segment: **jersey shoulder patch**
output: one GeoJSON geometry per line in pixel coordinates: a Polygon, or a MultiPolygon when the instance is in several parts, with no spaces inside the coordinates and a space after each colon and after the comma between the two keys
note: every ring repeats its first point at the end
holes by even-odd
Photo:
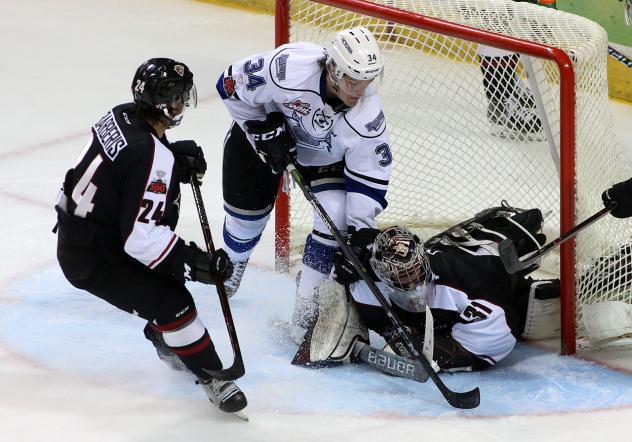
{"type": "Polygon", "coordinates": [[[270,66],[270,76],[273,81],[279,88],[295,90],[309,90],[319,94],[319,81],[322,68],[318,63],[319,59],[324,59],[325,56],[323,47],[312,43],[292,43],[280,47],[271,59],[270,66]]]}
{"type": "Polygon", "coordinates": [[[360,103],[346,113],[345,120],[350,127],[359,135],[365,138],[375,138],[380,136],[386,131],[386,122],[385,115],[380,103],[378,95],[371,95],[362,99],[360,103]]]}

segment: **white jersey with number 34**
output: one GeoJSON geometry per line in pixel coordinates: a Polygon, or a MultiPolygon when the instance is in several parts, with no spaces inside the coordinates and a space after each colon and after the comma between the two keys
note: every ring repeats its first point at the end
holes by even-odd
{"type": "MultiPolygon", "coordinates": [[[[325,53],[323,47],[312,43],[290,43],[269,52],[258,54],[236,62],[223,72],[217,83],[217,90],[235,121],[246,132],[245,122],[249,120],[265,120],[268,113],[283,112],[288,128],[296,141],[298,162],[305,166],[324,166],[344,161],[345,166],[344,173],[346,189],[349,194],[348,208],[362,207],[363,217],[372,218],[386,207],[385,195],[391,170],[392,158],[384,114],[375,84],[370,85],[365,95],[351,108],[327,99],[326,72],[324,67],[325,53]]],[[[252,138],[248,135],[250,142],[254,146],[252,138]]]]}

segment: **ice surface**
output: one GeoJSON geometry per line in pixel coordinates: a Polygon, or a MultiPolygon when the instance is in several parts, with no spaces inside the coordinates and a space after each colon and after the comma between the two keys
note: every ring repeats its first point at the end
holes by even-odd
{"type": "MultiPolygon", "coordinates": [[[[295,349],[284,325],[291,314],[294,280],[271,271],[273,241],[270,228],[256,251],[241,290],[231,303],[247,372],[238,382],[248,396],[250,423],[242,423],[213,409],[189,375],[173,371],[156,358],[152,346],[142,337],[142,322],[67,284],[55,262],[52,202],[65,170],[72,165],[88,135],[89,127],[106,109],[127,99],[133,70],[145,59],[164,55],[185,61],[194,72],[201,99],[199,108],[186,114],[181,127],[172,131],[171,139],[194,138],[204,147],[210,167],[202,189],[214,235],[219,243],[222,218],[220,183],[221,143],[230,118],[213,93],[216,77],[232,60],[273,47],[273,18],[191,1],[174,0],[26,2],[4,0],[0,22],[3,60],[0,64],[4,110],[0,124],[3,141],[0,151],[1,256],[0,261],[0,441],[261,441],[354,440],[581,441],[629,441],[629,423],[632,416],[632,380],[629,360],[609,358],[620,370],[522,345],[495,369],[484,373],[442,376],[449,387],[460,391],[480,386],[482,403],[476,410],[458,411],[448,407],[432,383],[420,384],[383,375],[360,365],[312,371],[289,365],[295,349]]],[[[202,319],[207,325],[224,361],[230,364],[231,354],[214,288],[191,283],[202,319]]],[[[183,211],[178,233],[187,239],[202,241],[190,193],[183,187],[183,211]]],[[[632,152],[631,107],[614,103],[620,134],[632,152]]]]}

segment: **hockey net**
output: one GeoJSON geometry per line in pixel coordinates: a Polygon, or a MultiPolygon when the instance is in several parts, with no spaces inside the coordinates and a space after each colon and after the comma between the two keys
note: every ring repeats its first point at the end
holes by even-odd
{"type": "MultiPolygon", "coordinates": [[[[632,175],[615,135],[608,102],[607,79],[607,35],[601,27],[588,19],[527,3],[498,0],[380,0],[372,2],[353,0],[277,0],[277,45],[290,41],[312,41],[325,45],[339,29],[363,25],[373,31],[384,53],[385,71],[380,88],[394,159],[386,210],[377,218],[380,226],[402,224],[419,230],[426,238],[504,200],[519,208],[539,207],[545,215],[545,229],[550,240],[601,209],[601,191],[632,175]],[[483,85],[484,73],[476,50],[479,44],[520,53],[515,71],[520,83],[532,90],[543,125],[544,137],[517,137],[499,133],[487,115],[493,110],[483,85]]],[[[562,246],[561,253],[549,257],[544,268],[562,278],[562,353],[574,353],[577,337],[585,333],[581,318],[582,305],[632,303],[632,223],[607,216],[579,234],[575,242],[562,246]]],[[[294,270],[300,262],[303,242],[312,225],[311,209],[297,189],[290,189],[289,204],[282,197],[277,204],[277,263],[287,264],[294,270]]],[[[603,337],[629,332],[603,330],[603,337]]]]}

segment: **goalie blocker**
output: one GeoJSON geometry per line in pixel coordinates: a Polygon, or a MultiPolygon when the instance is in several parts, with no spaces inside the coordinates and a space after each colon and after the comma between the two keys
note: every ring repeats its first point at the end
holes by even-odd
{"type": "MultiPolygon", "coordinates": [[[[490,209],[428,241],[433,247],[427,251],[411,237],[408,247],[421,249],[430,266],[431,277],[428,283],[407,291],[379,284],[383,293],[387,293],[400,318],[418,338],[417,346],[421,350],[426,336],[426,356],[433,354],[440,368],[447,370],[480,370],[495,364],[512,350],[517,338],[540,339],[559,335],[559,281],[535,281],[525,275],[507,275],[493,247],[497,242],[508,237],[514,240],[518,249],[527,254],[546,240],[539,232],[543,221],[539,210],[519,211],[504,204],[500,207],[490,209]],[[429,333],[426,306],[420,304],[420,296],[435,315],[435,322],[429,333]],[[406,304],[407,296],[414,298],[414,302],[406,304]]],[[[420,381],[425,380],[427,373],[420,373],[402,346],[397,346],[397,336],[388,329],[390,323],[369,292],[362,289],[363,283],[352,283],[348,292],[340,285],[330,280],[318,288],[318,314],[292,363],[318,367],[329,366],[360,359],[387,373],[420,381]],[[385,352],[367,346],[368,336],[364,322],[388,341],[390,349],[405,359],[389,359],[385,352]],[[355,302],[349,299],[349,294],[353,295],[355,302]]]]}

